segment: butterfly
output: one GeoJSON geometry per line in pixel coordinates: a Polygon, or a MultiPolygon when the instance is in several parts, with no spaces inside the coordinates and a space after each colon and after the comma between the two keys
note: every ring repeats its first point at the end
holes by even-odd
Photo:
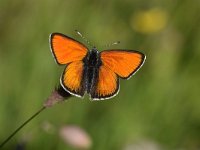
{"type": "Polygon", "coordinates": [[[85,93],[89,93],[91,100],[102,100],[111,98],[117,95],[120,89],[119,78],[128,79],[138,71],[145,62],[146,56],[142,53],[138,51],[132,50],[122,50],[118,49],[106,50],[99,52],[96,47],[89,49],[83,44],[70,37],[67,36],[61,33],[52,33],[50,36],[50,45],[51,51],[54,57],[56,62],[60,65],[66,65],[63,73],[60,79],[60,83],[64,90],[68,92],[73,95],[83,98],[85,93]]]}

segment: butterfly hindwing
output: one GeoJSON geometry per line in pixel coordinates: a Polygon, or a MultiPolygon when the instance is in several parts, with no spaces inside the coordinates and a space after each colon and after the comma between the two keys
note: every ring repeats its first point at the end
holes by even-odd
{"type": "Polygon", "coordinates": [[[84,70],[84,65],[82,61],[77,61],[73,62],[67,65],[65,69],[61,78],[61,84],[64,89],[70,93],[77,96],[81,97],[83,96],[85,91],[84,85],[83,81],[84,83],[84,78],[83,74],[84,70]]]}
{"type": "Polygon", "coordinates": [[[142,53],[137,51],[131,50],[105,50],[107,51],[103,51],[100,53],[100,57],[103,65],[104,65],[114,72],[120,77],[126,79],[127,79],[133,75],[136,71],[138,71],[143,64],[145,60],[145,55],[142,53]]]}
{"type": "Polygon", "coordinates": [[[113,71],[106,67],[106,66],[103,65],[99,67],[99,70],[97,78],[95,81],[95,84],[92,90],[91,91],[90,96],[91,94],[91,99],[96,100],[101,100],[110,98],[114,96],[118,93],[119,89],[119,80],[117,76],[113,71]]]}
{"type": "Polygon", "coordinates": [[[82,60],[86,55],[88,51],[87,47],[84,46],[84,45],[77,41],[63,34],[59,33],[52,33],[50,36],[50,44],[52,52],[57,63],[63,65],[61,64],[66,64],[75,61],[82,60]]]}

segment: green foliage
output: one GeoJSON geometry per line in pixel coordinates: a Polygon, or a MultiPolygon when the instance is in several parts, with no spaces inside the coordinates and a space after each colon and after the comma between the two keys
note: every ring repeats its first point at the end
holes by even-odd
{"type": "Polygon", "coordinates": [[[59,77],[63,68],[55,64],[51,53],[49,49],[49,34],[53,32],[61,32],[80,41],[85,42],[80,37],[75,34],[74,30],[77,29],[93,44],[100,50],[104,49],[103,45],[120,40],[121,44],[113,46],[110,48],[125,49],[136,49],[142,51],[147,55],[147,59],[144,65],[139,72],[128,81],[121,80],[121,90],[115,98],[105,101],[93,102],[89,101],[87,96],[82,100],[74,97],[64,103],[55,106],[46,110],[36,118],[13,138],[4,148],[12,149],[23,140],[27,149],[53,149],[62,150],[66,148],[73,149],[70,145],[66,145],[57,133],[61,125],[73,124],[81,127],[91,136],[92,142],[92,149],[98,150],[125,149],[129,146],[139,142],[147,141],[151,141],[156,144],[167,149],[184,149],[195,150],[200,143],[200,103],[199,93],[200,73],[199,69],[200,51],[200,15],[200,5],[199,1],[181,0],[171,1],[167,0],[161,1],[152,0],[148,1],[130,1],[126,0],[108,1],[104,0],[100,1],[48,0],[36,0],[32,1],[18,0],[0,0],[0,98],[1,102],[0,109],[0,141],[2,141],[16,128],[26,119],[39,109],[45,100],[59,82],[59,77]],[[51,134],[45,131],[42,126],[45,121],[50,122],[55,129],[51,134]],[[150,10],[155,8],[161,16],[161,17],[151,11],[150,10]],[[152,18],[153,22],[146,20],[145,16],[152,18]],[[144,23],[144,26],[137,28],[140,23],[144,23]],[[142,15],[136,19],[135,18],[138,14],[142,15]]]}

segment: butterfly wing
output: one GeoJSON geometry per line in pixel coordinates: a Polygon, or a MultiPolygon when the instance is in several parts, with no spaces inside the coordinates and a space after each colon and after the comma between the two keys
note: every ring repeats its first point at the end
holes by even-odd
{"type": "Polygon", "coordinates": [[[131,50],[105,50],[107,51],[102,51],[100,54],[100,58],[102,62],[102,64],[99,68],[98,76],[96,80],[95,85],[90,94],[91,94],[91,99],[96,100],[108,99],[118,94],[119,89],[119,81],[118,76],[122,78],[127,79],[132,76],[135,72],[139,70],[139,69],[143,64],[145,60],[145,55],[140,52],[131,50]]]}
{"type": "Polygon", "coordinates": [[[87,54],[88,50],[84,45],[77,41],[60,33],[54,33],[50,35],[50,44],[53,55],[57,63],[61,65],[65,64],[67,65],[60,79],[60,82],[63,88],[70,93],[77,96],[82,97],[84,94],[85,90],[83,82],[84,82],[83,72],[84,68],[83,61],[82,61],[87,54]]]}
{"type": "Polygon", "coordinates": [[[76,61],[67,65],[65,69],[61,78],[60,82],[63,88],[71,94],[76,96],[81,97],[83,96],[85,92],[84,81],[83,70],[84,72],[84,65],[82,61],[76,61]]]}
{"type": "Polygon", "coordinates": [[[63,34],[59,33],[52,33],[50,36],[50,44],[53,55],[57,63],[61,65],[64,64],[70,63],[70,62],[82,60],[86,55],[88,51],[87,47],[86,47],[81,43],[63,34]]]}
{"type": "Polygon", "coordinates": [[[93,88],[90,93],[91,99],[94,100],[101,100],[108,99],[114,96],[118,93],[119,89],[119,80],[116,74],[110,69],[104,65],[100,66],[97,78],[96,78],[94,87],[93,88]]]}
{"type": "Polygon", "coordinates": [[[103,51],[100,53],[100,57],[103,65],[104,65],[108,68],[114,72],[120,77],[124,79],[126,79],[130,78],[133,74],[137,72],[143,64],[145,60],[146,56],[142,53],[137,51],[131,50],[106,50],[108,51],[103,51]]]}

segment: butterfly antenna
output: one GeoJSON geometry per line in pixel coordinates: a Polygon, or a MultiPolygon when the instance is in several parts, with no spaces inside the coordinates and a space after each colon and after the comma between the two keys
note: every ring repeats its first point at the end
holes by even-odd
{"type": "Polygon", "coordinates": [[[120,41],[118,41],[108,44],[107,44],[103,47],[112,47],[110,46],[120,44],[120,41]]]}
{"type": "Polygon", "coordinates": [[[85,41],[89,46],[94,47],[82,34],[77,30],[74,31],[77,33],[84,41],[85,39],[85,41]]]}

